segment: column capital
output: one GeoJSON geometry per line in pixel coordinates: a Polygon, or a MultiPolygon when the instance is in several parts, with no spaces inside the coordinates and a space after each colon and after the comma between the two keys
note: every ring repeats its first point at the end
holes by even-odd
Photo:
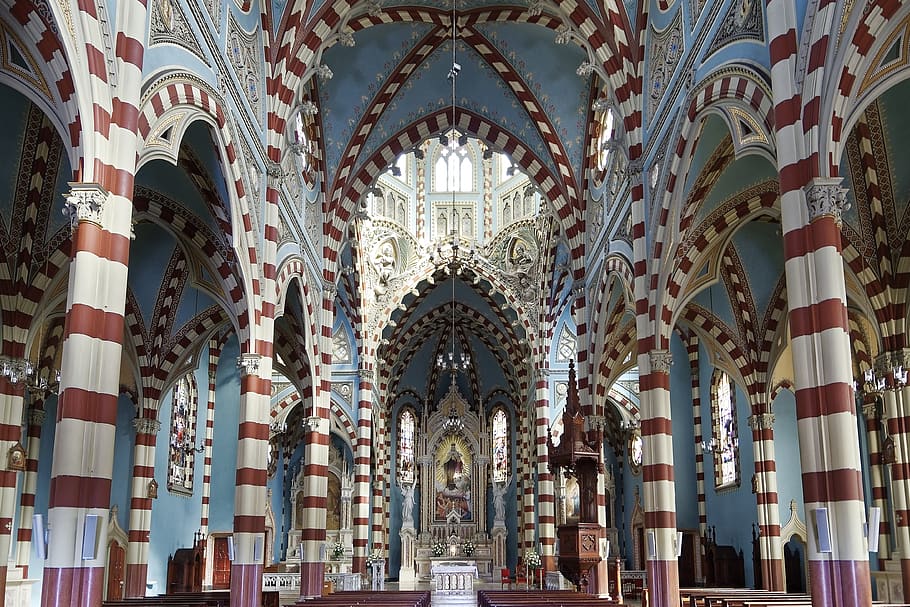
{"type": "Polygon", "coordinates": [[[863,416],[868,419],[877,419],[879,415],[880,408],[878,402],[872,401],[863,404],[861,408],[863,416]]]}
{"type": "Polygon", "coordinates": [[[669,374],[672,363],[672,353],[668,350],[652,350],[648,353],[651,370],[651,372],[657,372],[669,374]]]}
{"type": "Polygon", "coordinates": [[[805,188],[810,222],[825,216],[832,216],[839,227],[842,223],[842,214],[849,209],[850,205],[846,202],[846,188],[840,186],[842,178],[814,178],[805,188]]]}
{"type": "Polygon", "coordinates": [[[315,416],[310,416],[305,418],[303,422],[303,426],[307,432],[315,432],[319,431],[322,418],[315,416]]]}
{"type": "Polygon", "coordinates": [[[63,214],[69,218],[71,223],[71,229],[75,231],[79,222],[86,221],[101,226],[105,204],[110,194],[99,184],[91,183],[69,182],[70,191],[64,195],[65,199],[63,214]]]}
{"type": "Polygon", "coordinates": [[[334,296],[337,292],[337,285],[332,281],[326,279],[322,279],[322,289],[325,294],[334,296]]]}
{"type": "Polygon", "coordinates": [[[252,353],[246,353],[239,356],[237,360],[237,366],[240,368],[242,377],[259,374],[258,373],[261,360],[261,355],[252,353]]]}
{"type": "Polygon", "coordinates": [[[136,430],[137,434],[156,435],[160,429],[161,425],[160,420],[147,418],[133,418],[133,425],[136,430]]]}
{"type": "Polygon", "coordinates": [[[363,380],[367,380],[371,382],[375,382],[375,373],[374,369],[364,366],[359,366],[357,371],[359,378],[363,380]]]}
{"type": "Polygon", "coordinates": [[[28,416],[27,420],[29,425],[42,426],[46,418],[46,410],[40,409],[30,408],[28,412],[28,416]]]}
{"type": "Polygon", "coordinates": [[[776,421],[774,413],[762,413],[749,416],[747,421],[750,428],[754,431],[764,429],[773,429],[773,425],[776,421]]]}
{"type": "Polygon", "coordinates": [[[626,172],[633,185],[642,184],[642,177],[644,169],[644,159],[640,157],[628,163],[626,170],[626,172]]]}

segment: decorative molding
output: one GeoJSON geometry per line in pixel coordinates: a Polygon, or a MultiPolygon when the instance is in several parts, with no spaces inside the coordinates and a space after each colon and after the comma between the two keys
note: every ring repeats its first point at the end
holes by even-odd
{"type": "Polygon", "coordinates": [[[653,350],[648,353],[651,371],[651,372],[668,373],[670,372],[670,367],[672,364],[672,353],[668,350],[653,350]]]}
{"type": "Polygon", "coordinates": [[[228,59],[234,70],[242,91],[254,112],[257,122],[261,122],[261,101],[262,97],[260,89],[262,70],[262,45],[259,34],[258,27],[252,32],[247,32],[243,30],[231,15],[228,20],[227,46],[226,51],[228,59]]]}
{"type": "Polygon", "coordinates": [[[47,415],[45,410],[32,408],[28,412],[27,417],[28,425],[43,426],[45,420],[47,415]]]}
{"type": "Polygon", "coordinates": [[[652,28],[651,51],[649,58],[649,74],[648,78],[649,96],[648,116],[653,116],[664,98],[669,80],[673,78],[676,71],[676,66],[683,53],[684,39],[682,31],[682,12],[680,9],[673,21],[664,30],[658,31],[652,28]]]}
{"type": "Polygon", "coordinates": [[[261,359],[261,355],[257,354],[247,353],[238,357],[237,361],[237,365],[241,372],[241,376],[244,377],[251,375],[257,375],[259,370],[261,359]]]}
{"type": "Polygon", "coordinates": [[[189,51],[201,59],[204,63],[209,64],[196,37],[189,24],[178,2],[174,0],[154,0],[151,7],[151,16],[149,30],[149,47],[159,44],[174,44],[189,51]]]}
{"type": "Polygon", "coordinates": [[[841,187],[841,178],[831,179],[816,178],[805,188],[810,222],[825,216],[832,216],[838,226],[842,226],[842,214],[851,207],[846,200],[846,188],[841,187]]]}
{"type": "Polygon", "coordinates": [[[764,42],[764,27],[761,7],[762,3],[758,0],[735,0],[730,6],[728,12],[710,45],[706,55],[709,55],[729,44],[742,40],[754,40],[758,42],[764,42]]]}
{"type": "Polygon", "coordinates": [[[105,204],[109,196],[108,192],[100,185],[96,183],[89,183],[69,182],[70,191],[65,196],[63,214],[69,218],[71,223],[71,229],[75,231],[79,222],[86,221],[102,227],[103,215],[105,204]]]}
{"type": "Polygon", "coordinates": [[[330,295],[333,297],[337,294],[337,285],[332,281],[326,279],[322,279],[322,290],[325,294],[330,295]]]}

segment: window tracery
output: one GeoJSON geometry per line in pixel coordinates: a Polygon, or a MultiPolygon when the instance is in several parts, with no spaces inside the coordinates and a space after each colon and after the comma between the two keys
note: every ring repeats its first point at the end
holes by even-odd
{"type": "Polygon", "coordinates": [[[492,479],[493,483],[503,483],[507,481],[509,477],[509,460],[508,417],[504,408],[498,407],[493,411],[492,426],[492,479]]]}
{"type": "Polygon", "coordinates": [[[415,455],[416,421],[414,411],[409,407],[405,407],[400,411],[398,419],[397,472],[399,485],[415,483],[415,455]]]}
{"type": "Polygon", "coordinates": [[[735,403],[733,394],[732,383],[727,373],[720,371],[716,375],[713,383],[712,416],[712,425],[714,448],[715,489],[720,489],[732,486],[738,486],[740,482],[739,459],[739,446],[736,421],[735,403]]]}
{"type": "Polygon", "coordinates": [[[463,138],[453,131],[448,134],[448,143],[440,147],[439,154],[434,164],[433,183],[435,192],[473,192],[473,163],[468,146],[459,143],[463,138]]]}
{"type": "Polygon", "coordinates": [[[192,374],[187,374],[177,382],[173,389],[169,449],[167,486],[169,491],[187,494],[193,494],[193,473],[197,400],[195,385],[192,374]]]}

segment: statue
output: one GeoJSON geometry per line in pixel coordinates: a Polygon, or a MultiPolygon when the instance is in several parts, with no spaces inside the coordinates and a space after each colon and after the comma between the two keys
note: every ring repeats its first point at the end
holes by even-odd
{"type": "Polygon", "coordinates": [[[494,518],[494,522],[505,522],[505,509],[504,496],[508,487],[511,483],[512,478],[511,476],[503,483],[492,483],[493,496],[494,518]]]}
{"type": "Polygon", "coordinates": [[[387,241],[379,246],[372,260],[378,276],[377,282],[374,288],[375,295],[381,295],[385,294],[390,280],[394,272],[395,264],[395,256],[393,247],[391,242],[387,241]]]}
{"type": "Polygon", "coordinates": [[[404,524],[413,523],[413,511],[414,501],[415,483],[408,483],[400,486],[402,494],[402,520],[404,524]]]}
{"type": "Polygon", "coordinates": [[[458,489],[456,483],[462,475],[463,467],[461,456],[453,442],[449,453],[449,459],[445,462],[444,466],[446,478],[446,490],[453,492],[458,489]]]}

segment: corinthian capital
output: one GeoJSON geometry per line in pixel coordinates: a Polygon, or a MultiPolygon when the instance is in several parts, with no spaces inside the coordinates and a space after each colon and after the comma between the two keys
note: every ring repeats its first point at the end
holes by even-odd
{"type": "Polygon", "coordinates": [[[70,219],[72,230],[75,230],[79,223],[83,221],[91,222],[100,226],[102,222],[104,207],[109,195],[107,191],[100,185],[95,183],[89,183],[69,182],[70,190],[65,196],[63,214],[70,219]]]}
{"type": "Polygon", "coordinates": [[[669,373],[672,362],[672,355],[669,350],[653,350],[649,352],[649,359],[651,370],[652,372],[669,373]]]}
{"type": "Polygon", "coordinates": [[[824,216],[832,216],[839,227],[842,222],[842,214],[849,209],[850,205],[846,202],[846,189],[840,186],[841,178],[827,179],[816,178],[806,188],[806,195],[810,222],[824,216]]]}
{"type": "Polygon", "coordinates": [[[237,364],[241,371],[241,375],[244,377],[250,375],[254,375],[258,374],[261,357],[259,354],[247,353],[249,354],[242,354],[238,359],[237,364]]]}
{"type": "Polygon", "coordinates": [[[775,421],[775,416],[771,413],[763,413],[750,416],[747,421],[752,430],[771,429],[775,421]]]}
{"type": "Polygon", "coordinates": [[[160,421],[156,419],[142,418],[136,418],[132,421],[137,434],[153,435],[157,434],[160,429],[161,425],[160,421]]]}

